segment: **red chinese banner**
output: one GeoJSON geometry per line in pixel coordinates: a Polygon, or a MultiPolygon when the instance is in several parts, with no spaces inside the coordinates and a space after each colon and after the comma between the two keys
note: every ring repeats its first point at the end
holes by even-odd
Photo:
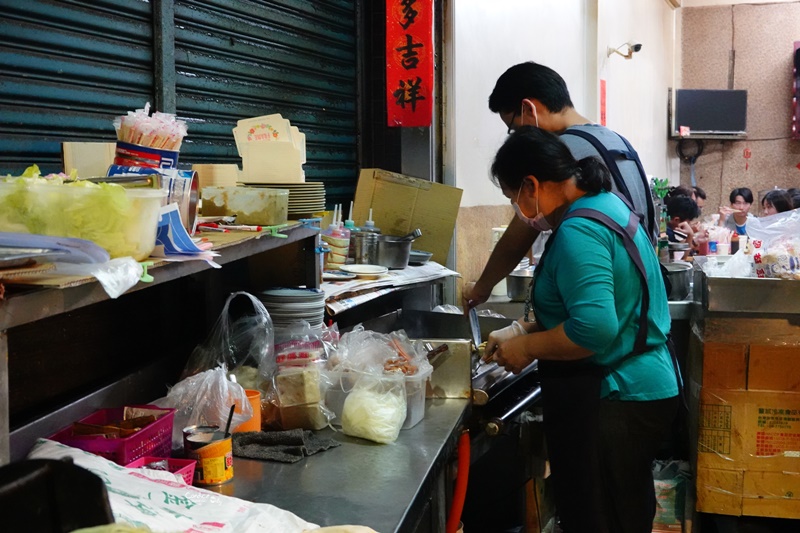
{"type": "Polygon", "coordinates": [[[431,125],[433,104],[434,60],[434,48],[432,35],[433,15],[433,0],[386,0],[386,83],[388,127],[423,127],[431,125]]]}

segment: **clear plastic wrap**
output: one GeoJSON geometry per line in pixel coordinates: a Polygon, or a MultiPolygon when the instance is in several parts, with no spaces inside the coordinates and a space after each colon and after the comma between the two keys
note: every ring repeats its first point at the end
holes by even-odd
{"type": "Polygon", "coordinates": [[[380,443],[390,443],[396,440],[407,414],[407,410],[404,377],[399,373],[380,375],[365,373],[360,373],[355,383],[353,390],[348,394],[343,406],[342,419],[342,428],[344,433],[351,436],[358,437],[380,443]]]}
{"type": "Polygon", "coordinates": [[[255,389],[259,387],[257,375],[262,362],[273,360],[274,329],[270,315],[260,300],[251,294],[244,292],[235,292],[229,296],[216,323],[207,338],[194,349],[182,373],[182,378],[224,365],[236,377],[236,381],[245,388],[255,389]],[[252,304],[255,313],[234,318],[231,314],[231,302],[238,296],[246,296],[252,304]]]}

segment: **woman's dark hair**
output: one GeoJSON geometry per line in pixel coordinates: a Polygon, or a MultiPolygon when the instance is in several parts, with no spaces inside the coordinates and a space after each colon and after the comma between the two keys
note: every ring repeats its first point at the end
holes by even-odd
{"type": "Polygon", "coordinates": [[[794,188],[786,189],[792,200],[792,207],[795,209],[800,208],[800,189],[794,188]]]}
{"type": "Polygon", "coordinates": [[[778,213],[784,212],[793,209],[793,203],[792,198],[787,191],[779,189],[767,191],[761,201],[762,208],[767,205],[772,205],[778,213]]]}
{"type": "Polygon", "coordinates": [[[732,190],[729,197],[729,200],[731,204],[735,203],[737,196],[742,196],[744,200],[748,203],[753,204],[753,193],[749,188],[743,187],[741,188],[737,188],[732,190]]]}
{"type": "Polygon", "coordinates": [[[489,107],[492,112],[497,113],[519,112],[522,100],[528,98],[538,99],[550,112],[557,113],[568,107],[574,107],[565,81],[558,73],[546,66],[532,62],[526,62],[509,67],[498,79],[489,99],[489,107]]]}
{"type": "Polygon", "coordinates": [[[541,182],[562,182],[576,176],[578,188],[589,193],[597,193],[602,190],[611,191],[611,177],[609,171],[597,157],[589,157],[576,161],[566,145],[555,135],[532,126],[524,126],[511,134],[497,152],[491,168],[492,181],[511,190],[519,190],[525,177],[532,175],[541,182]]]}

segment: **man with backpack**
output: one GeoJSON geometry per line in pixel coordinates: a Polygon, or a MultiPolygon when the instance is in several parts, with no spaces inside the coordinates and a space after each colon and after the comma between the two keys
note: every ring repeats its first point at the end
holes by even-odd
{"type": "MultiPolygon", "coordinates": [[[[638,214],[642,216],[642,223],[655,244],[658,234],[658,225],[648,181],[636,152],[624,138],[606,127],[594,124],[575,110],[565,82],[559,74],[548,67],[532,62],[526,62],[511,67],[499,78],[489,99],[489,109],[498,114],[510,132],[524,125],[530,125],[558,134],[577,160],[590,156],[600,157],[612,175],[612,187],[632,204],[638,214]]],[[[542,222],[527,224],[514,217],[495,248],[478,281],[466,285],[463,291],[465,311],[487,300],[493,287],[512,271],[529,250],[540,232],[551,229],[542,222]]]]}

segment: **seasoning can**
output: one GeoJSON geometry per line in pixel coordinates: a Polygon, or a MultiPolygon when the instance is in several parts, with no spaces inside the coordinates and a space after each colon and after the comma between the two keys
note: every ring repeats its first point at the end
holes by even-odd
{"type": "Polygon", "coordinates": [[[224,432],[219,430],[219,426],[190,426],[183,429],[184,441],[184,447],[187,458],[196,460],[197,464],[194,474],[193,484],[201,486],[222,484],[231,480],[234,474],[233,469],[232,440],[230,434],[226,437],[224,432]]]}
{"type": "Polygon", "coordinates": [[[353,235],[354,249],[354,260],[355,264],[376,264],[377,259],[378,237],[377,233],[363,231],[353,235]]]}

